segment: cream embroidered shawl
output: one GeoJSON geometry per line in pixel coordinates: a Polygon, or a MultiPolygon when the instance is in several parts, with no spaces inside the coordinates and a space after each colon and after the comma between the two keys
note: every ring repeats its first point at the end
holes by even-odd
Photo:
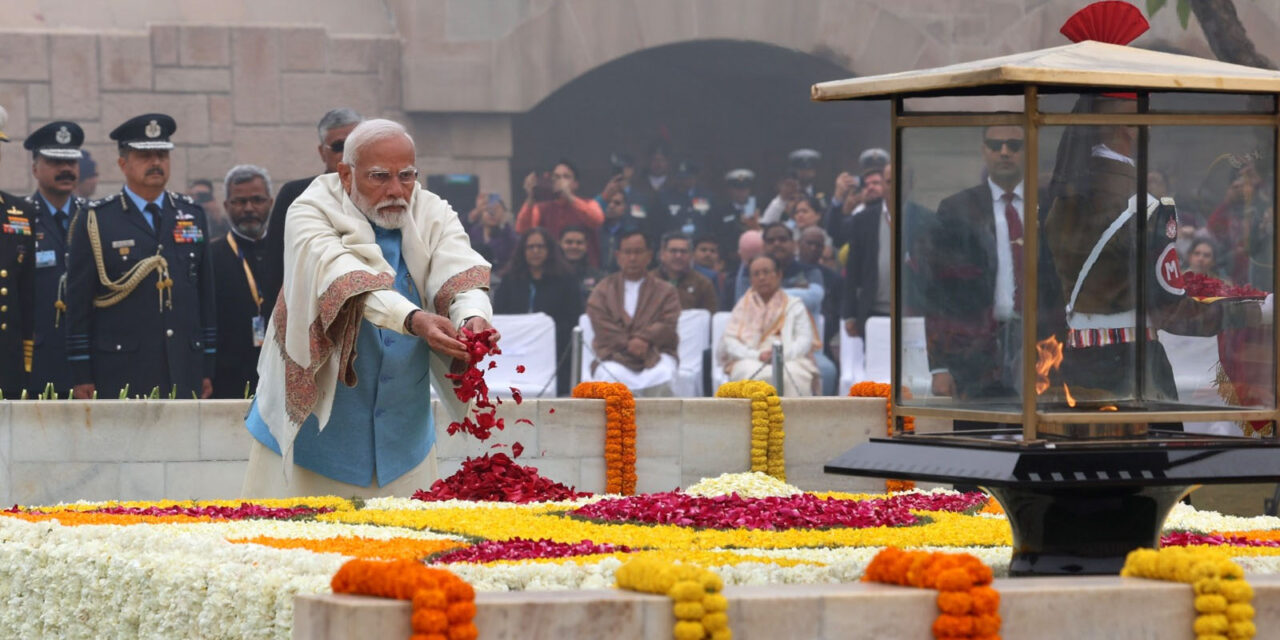
{"type": "MultiPolygon", "coordinates": [[[[403,333],[403,319],[415,306],[392,289],[396,269],[385,260],[375,239],[372,223],[350,202],[336,173],[318,176],[288,209],[285,228],[284,282],[269,324],[259,363],[258,410],[282,450],[287,475],[292,466],[293,440],[306,418],[314,412],[322,429],[327,425],[338,380],[354,387],[355,342],[363,317],[379,326],[403,333]],[[377,305],[366,305],[370,295],[377,295],[377,305]]],[[[471,315],[491,319],[492,311],[488,295],[489,265],[472,248],[455,212],[440,197],[418,186],[402,234],[401,253],[426,310],[450,317],[456,327],[471,315]]],[[[456,420],[468,409],[450,392],[451,382],[444,378],[452,363],[432,352],[430,370],[442,401],[456,420]]]]}

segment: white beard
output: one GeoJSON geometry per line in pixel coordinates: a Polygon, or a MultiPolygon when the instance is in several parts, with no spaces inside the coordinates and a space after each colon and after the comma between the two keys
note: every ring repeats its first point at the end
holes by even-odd
{"type": "Polygon", "coordinates": [[[410,199],[407,201],[402,198],[387,199],[372,207],[357,189],[353,188],[348,195],[355,207],[363,213],[372,223],[381,228],[388,229],[399,229],[403,227],[416,199],[416,188],[411,193],[410,199]],[[387,207],[402,206],[402,211],[398,213],[384,211],[387,207]]]}

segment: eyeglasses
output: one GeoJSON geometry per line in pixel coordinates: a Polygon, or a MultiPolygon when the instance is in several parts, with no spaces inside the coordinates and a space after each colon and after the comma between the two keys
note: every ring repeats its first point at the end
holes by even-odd
{"type": "Polygon", "coordinates": [[[248,205],[259,206],[265,205],[269,200],[269,198],[262,196],[252,196],[250,197],[243,197],[231,199],[227,201],[229,205],[239,208],[244,207],[248,205]]]}
{"type": "Polygon", "coordinates": [[[331,142],[327,147],[331,152],[336,153],[343,153],[345,144],[345,139],[344,139],[331,142]]]}
{"type": "Polygon", "coordinates": [[[987,148],[994,152],[1000,152],[1004,146],[1007,146],[1011,152],[1016,153],[1022,150],[1024,144],[1024,140],[1018,139],[985,139],[984,143],[987,148]]]}
{"type": "Polygon", "coordinates": [[[648,253],[648,249],[624,249],[616,251],[618,254],[626,256],[640,256],[648,253]]]}
{"type": "MultiPolygon", "coordinates": [[[[388,184],[392,177],[392,172],[381,169],[376,169],[370,171],[365,174],[367,179],[374,184],[378,186],[382,186],[388,184]]],[[[411,185],[415,183],[420,172],[415,167],[410,167],[401,170],[395,174],[396,180],[403,185],[411,185]]]]}

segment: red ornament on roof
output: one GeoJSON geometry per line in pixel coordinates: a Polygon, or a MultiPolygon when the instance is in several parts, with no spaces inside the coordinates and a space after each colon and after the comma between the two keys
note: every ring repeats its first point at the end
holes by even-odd
{"type": "Polygon", "coordinates": [[[1119,45],[1127,45],[1150,28],[1149,23],[1136,6],[1120,0],[1105,0],[1088,5],[1071,16],[1061,27],[1060,32],[1074,43],[1088,40],[1119,45]]]}

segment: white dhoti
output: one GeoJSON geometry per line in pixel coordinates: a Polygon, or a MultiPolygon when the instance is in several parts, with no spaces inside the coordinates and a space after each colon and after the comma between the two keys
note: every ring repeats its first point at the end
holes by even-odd
{"type": "Polygon", "coordinates": [[[435,447],[431,449],[425,459],[414,468],[380,488],[372,477],[368,486],[359,486],[338,481],[295,465],[288,480],[283,472],[281,456],[254,439],[251,449],[241,497],[247,499],[282,498],[305,496],[336,496],[346,498],[409,497],[419,489],[429,489],[439,476],[435,447]]]}
{"type": "Polygon", "coordinates": [[[672,395],[671,384],[674,381],[678,366],[677,360],[673,356],[660,353],[659,361],[653,366],[637,372],[615,361],[600,361],[595,365],[594,374],[595,380],[622,383],[630,388],[634,395],[641,396],[660,397],[672,395]]]}

